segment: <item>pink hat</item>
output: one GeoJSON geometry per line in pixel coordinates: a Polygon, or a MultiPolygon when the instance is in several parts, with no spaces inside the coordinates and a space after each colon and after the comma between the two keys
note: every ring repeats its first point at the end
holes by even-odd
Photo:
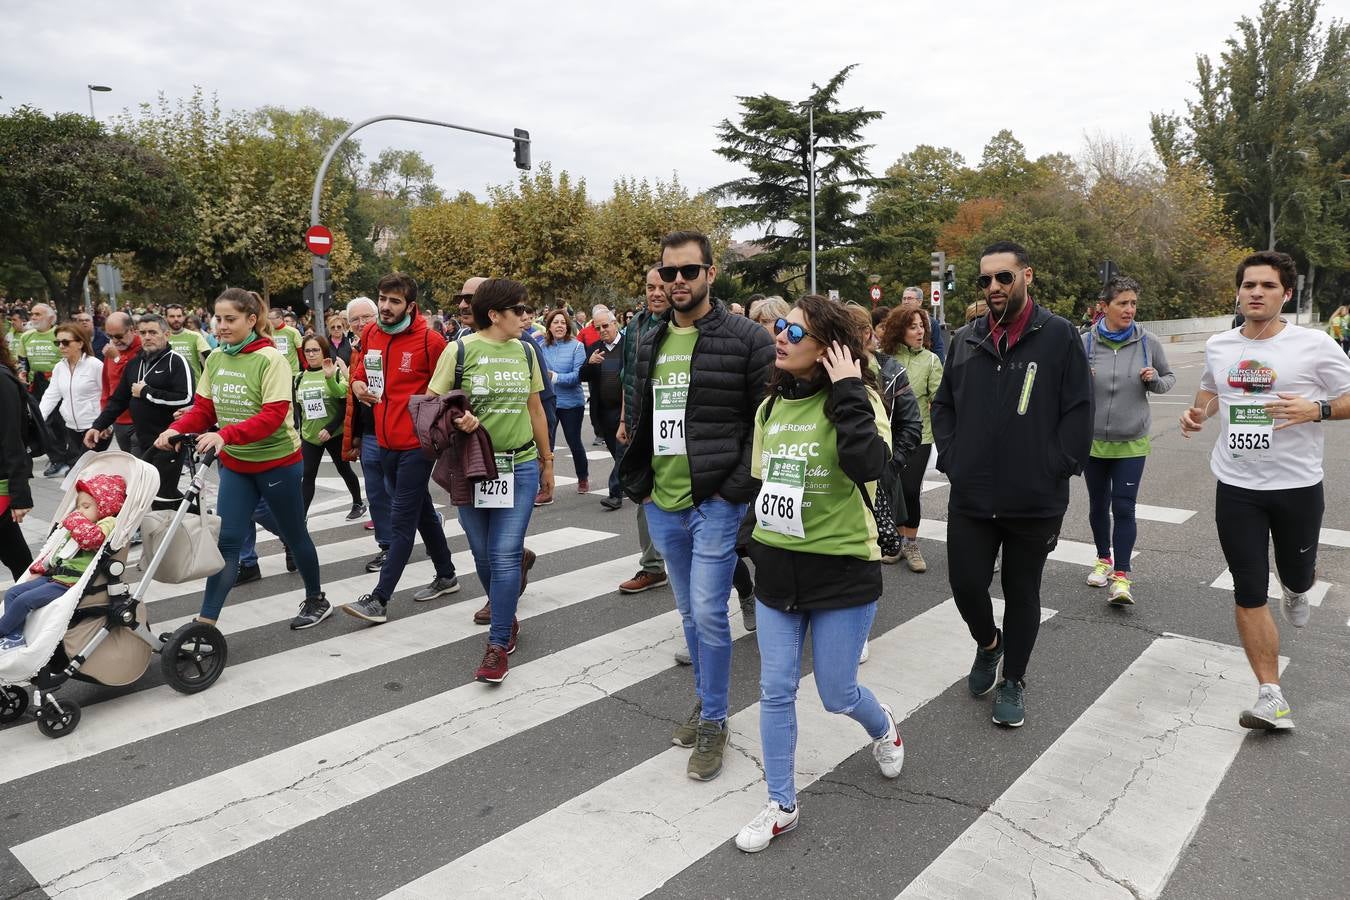
{"type": "Polygon", "coordinates": [[[116,516],[122,508],[126,500],[126,482],[121,476],[104,474],[76,481],[77,490],[87,493],[95,500],[101,518],[116,516]]]}

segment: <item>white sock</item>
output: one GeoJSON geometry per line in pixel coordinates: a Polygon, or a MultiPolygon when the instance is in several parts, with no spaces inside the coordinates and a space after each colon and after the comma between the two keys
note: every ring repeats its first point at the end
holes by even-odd
{"type": "Polygon", "coordinates": [[[1282,697],[1282,691],[1280,685],[1276,683],[1263,683],[1259,685],[1259,689],[1267,689],[1277,696],[1282,697]]]}

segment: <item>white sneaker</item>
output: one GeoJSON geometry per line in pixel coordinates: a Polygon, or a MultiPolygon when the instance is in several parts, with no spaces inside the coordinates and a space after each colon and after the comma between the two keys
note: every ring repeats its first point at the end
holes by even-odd
{"type": "Polygon", "coordinates": [[[1092,570],[1086,578],[1086,582],[1089,586],[1098,587],[1105,587],[1113,570],[1112,568],[1113,564],[1111,559],[1107,558],[1099,558],[1094,565],[1092,570]]]}
{"type": "Polygon", "coordinates": [[[1282,586],[1283,599],[1281,605],[1281,610],[1284,618],[1291,626],[1301,628],[1307,625],[1310,618],[1310,604],[1306,593],[1294,593],[1282,586]]]}
{"type": "Polygon", "coordinates": [[[1132,581],[1123,573],[1117,572],[1110,575],[1110,588],[1108,598],[1108,602],[1115,605],[1134,605],[1134,600],[1131,589],[1132,581]]]}
{"type": "Polygon", "coordinates": [[[1278,687],[1267,685],[1260,685],[1258,698],[1253,708],[1243,711],[1240,716],[1239,723],[1241,727],[1258,730],[1291,730],[1295,727],[1291,715],[1291,710],[1278,687]]]}
{"type": "Polygon", "coordinates": [[[867,662],[870,656],[869,641],[865,641],[860,655],[859,662],[860,665],[867,662]]]}
{"type": "Polygon", "coordinates": [[[905,754],[903,740],[900,735],[893,711],[887,704],[882,703],[881,707],[886,712],[890,725],[886,735],[872,744],[872,752],[884,777],[891,779],[898,777],[901,773],[905,754]]]}
{"type": "Polygon", "coordinates": [[[798,824],[800,812],[800,803],[790,812],[784,811],[776,801],[770,800],[751,822],[740,830],[735,839],[737,847],[747,853],[758,852],[768,847],[773,838],[795,828],[798,824]]]}

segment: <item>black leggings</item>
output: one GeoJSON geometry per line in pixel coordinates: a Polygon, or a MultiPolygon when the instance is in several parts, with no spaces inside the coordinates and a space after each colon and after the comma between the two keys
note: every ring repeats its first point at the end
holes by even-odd
{"type": "Polygon", "coordinates": [[[921,520],[920,500],[923,480],[932,449],[932,443],[919,444],[900,473],[900,477],[907,517],[900,525],[907,528],[918,528],[921,520]]]}
{"type": "Polygon", "coordinates": [[[302,457],[303,461],[302,490],[303,508],[307,514],[314,496],[317,476],[324,452],[326,451],[350,493],[354,504],[361,503],[361,494],[358,480],[349,462],[342,458],[342,434],[331,436],[327,443],[321,445],[302,440],[302,457]]]}
{"type": "Polygon", "coordinates": [[[1276,568],[1282,585],[1296,594],[1307,591],[1315,581],[1317,551],[1324,508],[1323,488],[1321,483],[1307,487],[1277,490],[1254,490],[1232,486],[1219,481],[1216,488],[1215,517],[1220,544],[1233,579],[1235,603],[1243,608],[1257,608],[1266,605],[1269,582],[1268,544],[1273,543],[1276,568]]]}

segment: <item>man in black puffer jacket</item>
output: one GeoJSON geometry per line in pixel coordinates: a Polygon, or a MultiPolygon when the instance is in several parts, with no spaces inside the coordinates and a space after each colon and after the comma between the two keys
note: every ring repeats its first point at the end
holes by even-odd
{"type": "Polygon", "coordinates": [[[686,771],[695,780],[709,780],[720,773],[725,745],[731,650],[730,629],[726,609],[736,562],[736,532],[759,483],[749,474],[753,421],[774,363],[774,345],[764,329],[744,317],[730,315],[724,305],[710,297],[710,286],[716,275],[708,237],[695,232],[676,232],[663,239],[659,273],[670,297],[671,309],[666,318],[640,340],[635,376],[633,429],[619,469],[624,491],[634,502],[645,503],[651,538],[663,557],[682,618],[699,701],[687,721],[676,729],[671,741],[679,746],[695,748],[686,771]]]}

